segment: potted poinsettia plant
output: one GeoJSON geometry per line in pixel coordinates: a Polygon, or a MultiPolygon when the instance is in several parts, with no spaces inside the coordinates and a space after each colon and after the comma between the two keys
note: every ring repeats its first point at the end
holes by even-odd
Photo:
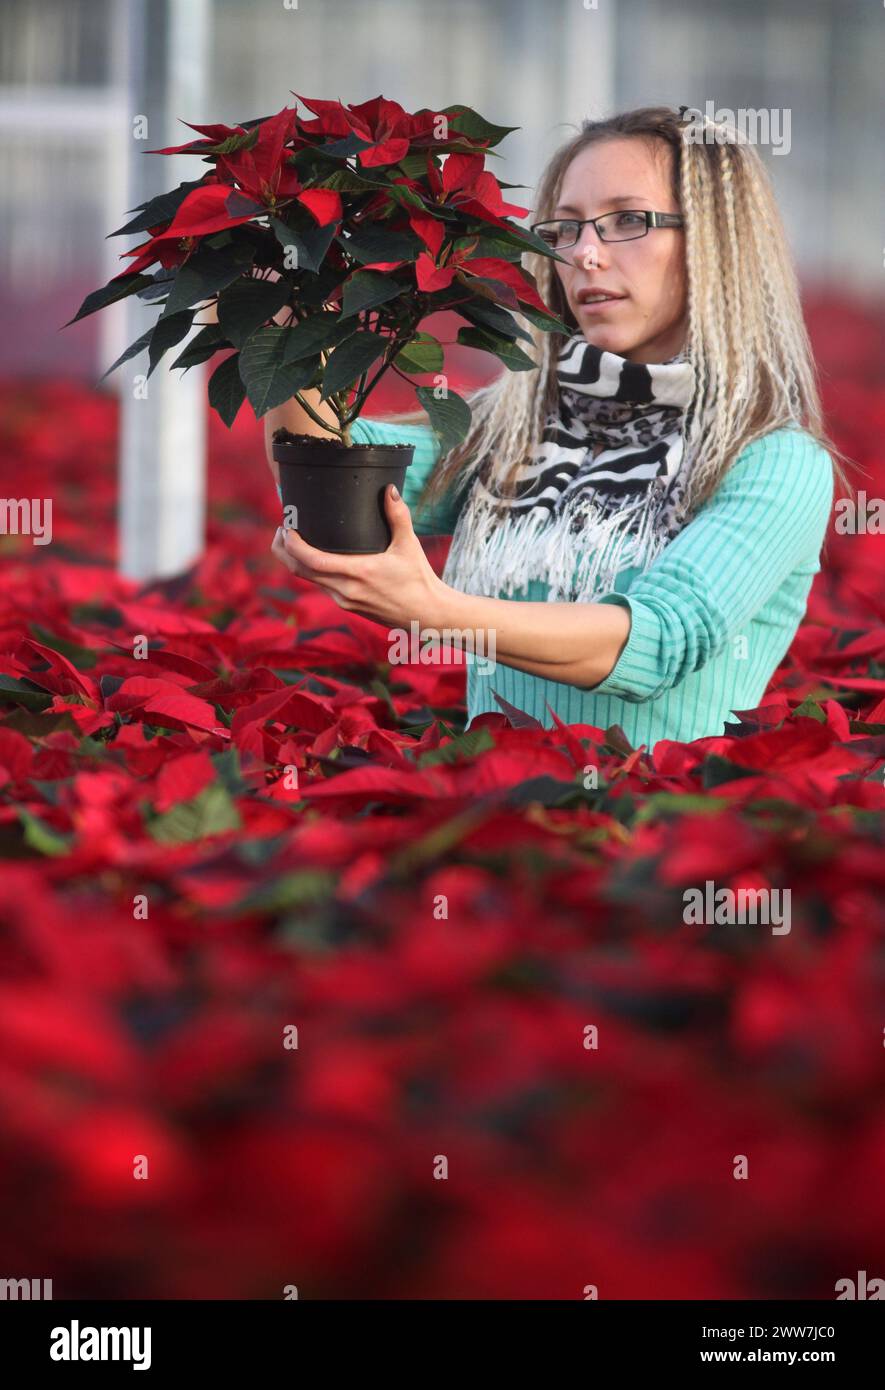
{"type": "Polygon", "coordinates": [[[134,210],[138,215],[111,235],[148,233],[148,239],[123,254],[131,263],[103,288],[87,296],[72,322],[132,294],[159,308],[157,320],[108,370],[147,350],[150,372],[166,353],[188,339],[172,365],[184,370],[224,353],[208,383],[209,402],[229,427],[246,399],[257,417],[293,398],[329,433],[324,437],[274,434],[284,508],[295,508],[301,534],[317,547],[349,553],[381,550],[389,542],[382,496],[390,481],[401,488],[412,450],[407,446],[354,445],[350,430],[386,371],[409,377],[444,451],[461,442],[470,427],[470,407],[438,375],[434,387],[414,379],[444,372],[444,346],[419,326],[430,314],[448,309],[465,320],[456,342],[495,354],[511,370],[535,369],[518,340],[531,338],[521,319],[545,331],[569,331],[544,303],[520,259],[526,251],[557,258],[552,248],[512,220],[528,210],[505,202],[502,185],[485,165],[485,156],[512,128],[495,126],[464,105],[409,114],[383,96],[357,105],[296,97],[312,116],[287,107],[275,115],[235,125],[191,126],[202,138],[154,153],[200,155],[209,167],[201,179],[185,182],[134,210]],[[319,418],[305,393],[318,398],[330,404],[336,425],[319,418]]]}

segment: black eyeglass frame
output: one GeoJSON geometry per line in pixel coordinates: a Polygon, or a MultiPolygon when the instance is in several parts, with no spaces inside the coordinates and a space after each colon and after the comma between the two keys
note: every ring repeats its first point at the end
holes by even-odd
{"type": "Polygon", "coordinates": [[[684,227],[684,217],[680,214],[663,213],[641,209],[620,209],[601,215],[597,218],[579,219],[566,218],[550,219],[532,224],[530,230],[537,236],[539,228],[568,223],[578,226],[578,231],[573,242],[552,249],[559,251],[568,249],[580,240],[581,230],[585,225],[592,224],[601,242],[608,243],[638,239],[647,235],[649,229],[660,227],[684,227]],[[626,237],[607,238],[601,234],[597,224],[605,219],[623,213],[628,213],[645,217],[645,228],[632,236],[626,237]]]}

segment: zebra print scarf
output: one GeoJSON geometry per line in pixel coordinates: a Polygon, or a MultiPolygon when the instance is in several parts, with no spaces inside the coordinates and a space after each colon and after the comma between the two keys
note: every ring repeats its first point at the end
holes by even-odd
{"type": "Polygon", "coordinates": [[[686,523],[685,495],[691,448],[685,449],[685,413],[693,389],[694,369],[682,353],[660,364],[640,365],[591,344],[578,332],[564,344],[557,362],[558,411],[549,414],[533,463],[524,470],[512,498],[491,492],[478,473],[457,523],[444,573],[444,581],[463,592],[489,596],[521,590],[533,579],[548,584],[547,601],[587,601],[612,589],[618,571],[633,564],[645,570],[686,523]]]}

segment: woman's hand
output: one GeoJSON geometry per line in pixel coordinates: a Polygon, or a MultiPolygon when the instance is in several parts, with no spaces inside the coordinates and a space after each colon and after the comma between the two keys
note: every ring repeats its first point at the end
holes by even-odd
{"type": "Polygon", "coordinates": [[[348,555],[325,552],[309,545],[295,530],[278,528],[271,551],[292,573],[316,583],[330,595],[340,607],[388,627],[406,627],[415,620],[423,627],[438,627],[448,588],[433,570],[413,529],[409,509],[393,485],[389,485],[385,494],[385,513],[393,536],[387,550],[378,554],[348,555]]]}
{"type": "Polygon", "coordinates": [[[366,555],[340,555],[319,550],[306,543],[295,530],[278,529],[271,550],[291,572],[318,584],[342,607],[390,628],[408,629],[412,621],[467,650],[480,654],[493,670],[495,661],[542,678],[592,690],[611,673],[631,632],[631,615],[619,604],[530,602],[469,595],[449,587],[435,574],[413,530],[409,509],[391,484],[385,494],[385,511],[393,536],[386,552],[366,555]]]}

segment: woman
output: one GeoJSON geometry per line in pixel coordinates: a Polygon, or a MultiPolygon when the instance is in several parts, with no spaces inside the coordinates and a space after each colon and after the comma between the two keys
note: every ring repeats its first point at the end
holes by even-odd
{"type": "MultiPolygon", "coordinates": [[[[537,372],[508,373],[472,396],[473,426],[465,443],[443,460],[426,423],[359,420],[352,441],[415,443],[403,499],[391,488],[385,502],[393,543],[379,556],[334,556],[313,549],[293,531],[278,531],[272,549],[292,572],[315,581],[343,607],[395,629],[456,629],[476,633],[476,650],[497,655],[492,675],[468,665],[468,715],[500,710],[495,694],[550,727],[552,709],[565,722],[622,727],[633,746],[722,734],[734,711],[756,707],[797,629],[819,561],[841,457],[822,429],[815,376],[785,235],[764,165],[736,131],[682,116],[667,108],[648,108],[589,123],[553,157],[540,183],[536,226],[563,259],[530,257],[542,296],[573,331],[570,337],[532,332],[537,372]],[[415,533],[455,533],[442,580],[433,573],[415,533]]],[[[274,429],[321,433],[294,401],[265,416],[267,455],[274,429]]]]}

